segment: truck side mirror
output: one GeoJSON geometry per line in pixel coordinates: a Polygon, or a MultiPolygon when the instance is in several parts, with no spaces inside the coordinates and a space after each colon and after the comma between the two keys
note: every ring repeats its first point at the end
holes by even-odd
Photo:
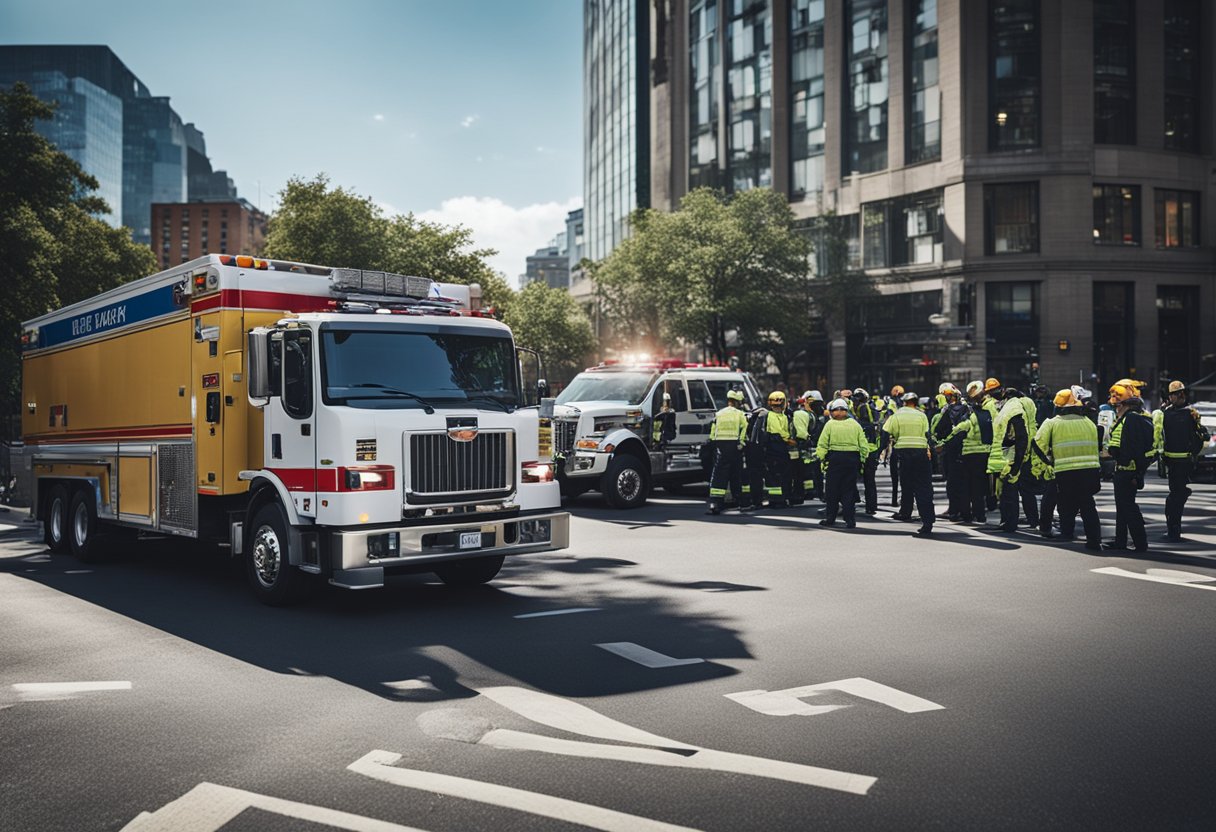
{"type": "Polygon", "coordinates": [[[247,362],[247,384],[248,396],[252,399],[268,399],[272,394],[272,388],[270,360],[270,331],[262,328],[255,328],[248,333],[247,362]]]}

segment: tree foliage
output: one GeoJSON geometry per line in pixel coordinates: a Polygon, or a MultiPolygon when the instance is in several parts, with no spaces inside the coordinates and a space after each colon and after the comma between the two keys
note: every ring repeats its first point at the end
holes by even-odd
{"type": "Polygon", "coordinates": [[[19,83],[7,90],[0,89],[0,252],[0,348],[0,404],[7,415],[18,411],[20,395],[20,356],[18,346],[22,322],[156,271],[156,259],[149,248],[132,242],[128,228],[113,228],[93,215],[110,212],[104,200],[92,195],[98,186],[97,181],[35,130],[36,121],[53,119],[54,108],[36,97],[25,84],[19,83]]]}
{"type": "Polygon", "coordinates": [[[412,214],[389,216],[370,198],[341,187],[332,187],[326,174],[319,174],[310,180],[292,178],[280,195],[279,209],[270,217],[266,248],[267,257],[332,266],[379,270],[426,277],[442,282],[465,284],[478,283],[482,287],[484,303],[502,311],[509,306],[513,292],[505,278],[488,266],[487,259],[497,253],[492,249],[475,249],[471,230],[462,226],[449,226],[420,220],[412,214]]]}
{"type": "Polygon", "coordinates": [[[538,281],[529,284],[522,289],[504,317],[504,322],[512,328],[518,345],[536,350],[542,355],[550,379],[567,380],[584,365],[586,358],[595,351],[596,345],[591,323],[586,314],[568,292],[538,281]]]}

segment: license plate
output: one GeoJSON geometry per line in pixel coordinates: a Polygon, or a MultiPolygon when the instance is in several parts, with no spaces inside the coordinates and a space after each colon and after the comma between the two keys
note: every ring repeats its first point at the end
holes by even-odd
{"type": "Polygon", "coordinates": [[[482,535],[480,531],[475,532],[461,532],[459,540],[459,549],[469,549],[480,548],[482,545],[482,535]]]}

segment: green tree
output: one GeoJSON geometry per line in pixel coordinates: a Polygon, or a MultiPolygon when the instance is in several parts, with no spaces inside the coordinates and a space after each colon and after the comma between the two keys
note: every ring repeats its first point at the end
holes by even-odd
{"type": "Polygon", "coordinates": [[[35,122],[53,118],[54,108],[36,97],[25,84],[19,83],[7,90],[0,89],[0,253],[0,393],[0,413],[16,413],[20,402],[20,355],[18,346],[22,322],[156,271],[156,262],[150,248],[133,243],[126,228],[114,229],[93,215],[110,213],[105,201],[92,195],[99,183],[36,131],[35,122]]]}
{"type": "Polygon", "coordinates": [[[596,348],[591,322],[569,293],[562,289],[552,288],[543,282],[537,281],[524,286],[502,320],[512,329],[518,345],[536,350],[542,355],[550,380],[567,380],[583,367],[586,359],[596,348]]]}
{"type": "Polygon", "coordinates": [[[492,249],[475,249],[471,230],[461,226],[450,226],[418,220],[413,214],[388,217],[372,198],[341,187],[331,187],[328,176],[322,173],[309,180],[293,177],[280,194],[280,206],[270,219],[266,247],[267,257],[324,265],[379,270],[426,277],[442,282],[463,284],[480,283],[485,304],[503,312],[510,304],[513,291],[504,277],[491,269],[486,260],[497,252],[492,249]]]}

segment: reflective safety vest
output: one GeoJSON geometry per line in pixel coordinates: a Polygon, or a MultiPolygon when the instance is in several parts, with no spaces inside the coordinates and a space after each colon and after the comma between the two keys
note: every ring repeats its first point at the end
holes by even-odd
{"type": "Polygon", "coordinates": [[[1148,467],[1149,461],[1156,456],[1156,449],[1153,438],[1154,430],[1151,417],[1141,411],[1129,411],[1117,420],[1111,432],[1109,447],[1116,458],[1126,458],[1125,462],[1116,466],[1118,470],[1132,470],[1143,471],[1148,467]],[[1134,458],[1126,459],[1129,454],[1122,453],[1125,445],[1129,445],[1127,450],[1134,458]]]}
{"type": "Polygon", "coordinates": [[[825,460],[830,451],[859,452],[860,461],[864,461],[870,452],[869,444],[861,425],[855,420],[848,418],[844,419],[829,419],[822,428],[816,449],[816,454],[820,460],[825,460]]]}
{"type": "Polygon", "coordinates": [[[912,407],[904,406],[891,415],[883,426],[883,430],[891,436],[894,450],[913,449],[929,449],[927,435],[929,428],[929,422],[924,413],[912,407]]]}
{"type": "Polygon", "coordinates": [[[991,441],[984,442],[985,426],[989,432],[997,414],[997,409],[994,401],[990,398],[985,398],[979,407],[973,407],[969,416],[953,428],[946,440],[948,442],[956,436],[960,435],[964,437],[962,452],[964,456],[982,454],[986,456],[990,453],[991,441]]]}
{"type": "Polygon", "coordinates": [[[728,405],[716,413],[714,421],[710,429],[709,440],[720,440],[735,441],[741,444],[745,441],[747,430],[747,415],[743,410],[728,405]]]}
{"type": "Polygon", "coordinates": [[[866,435],[871,452],[876,452],[880,444],[880,427],[883,423],[883,415],[882,408],[878,407],[872,401],[868,401],[857,407],[855,417],[866,435]]]}
{"type": "Polygon", "coordinates": [[[1034,435],[1029,432],[1026,409],[1018,397],[1004,402],[994,420],[993,431],[993,439],[990,449],[987,469],[989,473],[999,473],[1008,461],[1016,471],[1026,459],[1014,459],[1016,449],[1013,443],[1013,420],[1021,418],[1027,429],[1027,450],[1029,446],[1029,440],[1034,435]],[[1006,448],[1005,441],[1009,441],[1010,445],[1006,448]]]}
{"type": "Polygon", "coordinates": [[[1082,414],[1056,415],[1044,422],[1035,435],[1034,442],[1043,453],[1051,458],[1055,473],[1077,470],[1094,469],[1100,468],[1097,426],[1082,414]]]}
{"type": "Polygon", "coordinates": [[[1158,446],[1166,458],[1183,459],[1193,456],[1202,450],[1207,432],[1201,425],[1199,413],[1191,406],[1171,407],[1163,411],[1159,410],[1154,413],[1155,422],[1160,422],[1161,434],[1158,446]]]}
{"type": "Polygon", "coordinates": [[[789,419],[784,412],[774,412],[770,410],[767,415],[765,426],[766,433],[776,436],[784,440],[790,439],[789,419]]]}
{"type": "Polygon", "coordinates": [[[798,409],[793,416],[793,420],[794,438],[799,441],[805,441],[809,439],[812,414],[808,411],[804,409],[798,409]]]}

